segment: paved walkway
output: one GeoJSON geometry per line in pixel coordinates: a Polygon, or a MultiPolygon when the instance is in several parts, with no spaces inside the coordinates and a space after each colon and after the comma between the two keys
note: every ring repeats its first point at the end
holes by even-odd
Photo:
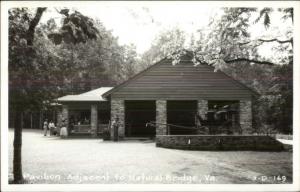
{"type": "MultiPolygon", "coordinates": [[[[56,137],[42,136],[42,131],[32,131],[25,130],[23,133],[23,168],[24,176],[32,183],[142,183],[239,183],[292,183],[292,152],[254,152],[250,151],[222,152],[200,151],[189,151],[159,148],[155,147],[155,142],[127,141],[116,143],[109,141],[103,141],[99,139],[61,139],[56,137]],[[278,180],[276,176],[280,176],[282,180],[278,180]]],[[[9,136],[9,156],[10,162],[9,167],[10,173],[12,170],[13,133],[10,129],[9,136]]]]}

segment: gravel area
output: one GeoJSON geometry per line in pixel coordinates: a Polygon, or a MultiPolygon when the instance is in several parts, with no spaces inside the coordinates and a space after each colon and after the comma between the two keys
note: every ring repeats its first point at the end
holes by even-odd
{"type": "MultiPolygon", "coordinates": [[[[23,130],[23,136],[22,159],[24,176],[30,183],[65,184],[89,183],[108,184],[126,184],[163,183],[189,184],[193,183],[202,184],[210,183],[217,184],[272,183],[292,183],[292,152],[258,152],[248,151],[222,152],[200,151],[189,151],[159,148],[155,147],[154,141],[122,141],[117,143],[110,141],[104,141],[100,139],[81,138],[67,139],[63,139],[53,136],[44,137],[41,130],[23,130]]],[[[9,172],[10,178],[12,173],[13,130],[9,130],[9,172]]]]}

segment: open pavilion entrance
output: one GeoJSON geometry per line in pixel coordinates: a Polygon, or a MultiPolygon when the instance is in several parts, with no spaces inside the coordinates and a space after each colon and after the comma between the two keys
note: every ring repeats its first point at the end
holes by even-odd
{"type": "Polygon", "coordinates": [[[179,126],[186,127],[195,127],[195,116],[197,113],[197,101],[195,100],[170,100],[168,101],[167,102],[167,123],[169,126],[169,130],[171,135],[192,135],[197,133],[194,129],[188,129],[179,127],[179,126]],[[176,126],[171,126],[173,125],[178,125],[176,126]]]}
{"type": "Polygon", "coordinates": [[[146,122],[147,123],[151,121],[155,121],[156,117],[156,104],[154,100],[152,101],[139,101],[133,100],[135,101],[125,101],[125,136],[128,137],[154,137],[156,132],[155,127],[151,126],[146,126],[146,122]]]}

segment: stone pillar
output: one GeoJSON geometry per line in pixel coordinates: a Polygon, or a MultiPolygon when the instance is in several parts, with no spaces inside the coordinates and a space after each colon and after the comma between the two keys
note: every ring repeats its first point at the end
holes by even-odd
{"type": "Polygon", "coordinates": [[[98,108],[97,104],[92,104],[91,107],[91,133],[92,137],[97,137],[98,120],[98,108]]]}
{"type": "Polygon", "coordinates": [[[60,129],[62,125],[62,117],[63,119],[62,115],[62,111],[60,110],[58,110],[57,115],[57,121],[56,125],[57,129],[57,135],[60,135],[60,129]]]}
{"type": "Polygon", "coordinates": [[[208,102],[209,101],[205,100],[201,99],[203,100],[198,100],[197,111],[200,116],[204,119],[205,119],[205,114],[207,113],[208,109],[208,102]]]}
{"type": "Polygon", "coordinates": [[[239,109],[239,113],[240,123],[242,131],[242,134],[251,134],[253,130],[252,127],[252,104],[251,100],[240,100],[239,105],[240,103],[239,109]]]}
{"type": "Polygon", "coordinates": [[[66,122],[61,124],[65,125],[68,131],[68,136],[69,134],[69,113],[68,106],[67,105],[63,105],[62,108],[62,119],[66,120],[64,121],[66,122]]]}
{"type": "Polygon", "coordinates": [[[166,135],[167,133],[167,126],[161,124],[166,124],[167,122],[167,105],[166,100],[156,100],[156,123],[158,123],[156,127],[156,135],[166,135]]]}
{"type": "MultiPolygon", "coordinates": [[[[124,100],[116,99],[112,99],[111,102],[111,123],[114,122],[118,117],[118,134],[120,139],[124,138],[125,134],[125,111],[124,100]]],[[[110,131],[112,140],[113,138],[114,140],[114,131],[111,125],[110,131]]]]}
{"type": "Polygon", "coordinates": [[[68,127],[69,123],[69,113],[68,106],[67,105],[63,105],[62,108],[62,119],[65,119],[65,123],[68,127]]]}

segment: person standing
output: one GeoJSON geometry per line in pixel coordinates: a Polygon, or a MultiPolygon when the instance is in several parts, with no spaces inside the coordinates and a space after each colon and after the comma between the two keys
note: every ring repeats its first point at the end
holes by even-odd
{"type": "Polygon", "coordinates": [[[50,131],[50,136],[53,135],[54,135],[55,129],[55,125],[51,119],[50,122],[48,126],[50,131]]]}
{"type": "Polygon", "coordinates": [[[43,125],[44,132],[44,136],[47,136],[48,126],[48,121],[49,120],[45,119],[43,125]]]}
{"type": "Polygon", "coordinates": [[[116,119],[112,122],[112,126],[114,134],[114,139],[113,137],[114,141],[118,141],[119,139],[118,131],[119,125],[119,119],[117,116],[116,119]]]}
{"type": "Polygon", "coordinates": [[[60,130],[60,134],[61,138],[66,138],[68,135],[67,124],[66,119],[63,119],[62,122],[62,126],[60,130]]]}

